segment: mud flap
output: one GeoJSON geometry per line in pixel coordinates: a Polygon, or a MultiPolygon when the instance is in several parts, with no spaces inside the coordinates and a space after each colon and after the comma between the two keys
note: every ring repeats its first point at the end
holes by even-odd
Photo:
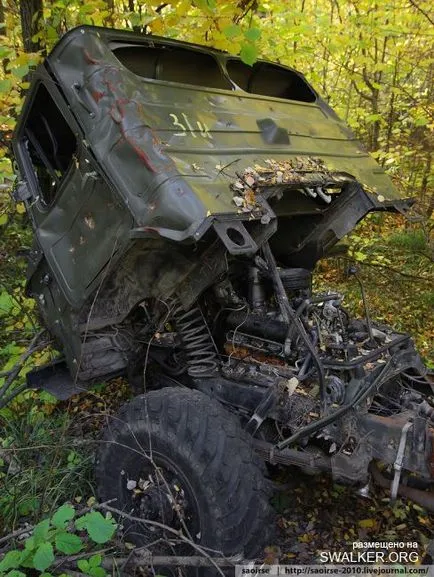
{"type": "Polygon", "coordinates": [[[62,359],[56,359],[55,361],[36,368],[29,372],[26,376],[27,384],[29,388],[47,391],[59,400],[66,400],[75,394],[86,391],[87,387],[82,383],[73,380],[67,367],[66,362],[62,359]]]}

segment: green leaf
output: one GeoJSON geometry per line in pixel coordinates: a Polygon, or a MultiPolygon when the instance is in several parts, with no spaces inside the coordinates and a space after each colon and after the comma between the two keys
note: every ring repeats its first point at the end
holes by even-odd
{"type": "MultiPolygon", "coordinates": [[[[8,293],[8,292],[4,290],[4,291],[0,293],[0,315],[3,314],[5,315],[10,313],[14,306],[14,302],[12,298],[8,293]]],[[[9,352],[8,350],[3,349],[3,352],[9,352]]]]}
{"type": "Polygon", "coordinates": [[[357,261],[362,262],[367,259],[367,255],[359,251],[358,251],[354,253],[354,256],[357,261]]]}
{"type": "Polygon", "coordinates": [[[0,93],[2,93],[9,92],[9,91],[12,87],[12,81],[8,79],[3,79],[5,80],[0,80],[0,93]]]}
{"type": "MultiPolygon", "coordinates": [[[[34,512],[35,512],[39,505],[39,501],[37,498],[33,497],[29,497],[24,499],[22,503],[20,503],[18,508],[20,515],[25,516],[26,516],[34,512]]],[[[12,310],[11,313],[15,316],[16,316],[14,312],[12,310]]]]}
{"type": "Polygon", "coordinates": [[[26,577],[26,575],[22,572],[18,570],[14,569],[13,570],[6,574],[5,577],[26,577]]]}
{"type": "Polygon", "coordinates": [[[85,515],[77,520],[75,524],[77,529],[81,530],[85,529],[88,533],[90,538],[95,542],[101,544],[110,540],[114,534],[117,527],[116,523],[111,519],[104,518],[100,512],[95,511],[85,515]]]}
{"type": "Polygon", "coordinates": [[[47,39],[50,40],[54,41],[58,39],[58,34],[56,30],[53,26],[47,26],[45,31],[47,39]]]}
{"type": "Polygon", "coordinates": [[[50,520],[48,519],[44,519],[44,520],[37,524],[34,529],[33,532],[33,537],[36,545],[37,545],[47,540],[49,531],[50,524],[50,520]]]}
{"type": "Polygon", "coordinates": [[[79,536],[69,533],[65,531],[61,531],[55,535],[55,545],[58,550],[63,553],[68,554],[74,554],[79,552],[83,547],[82,541],[79,536]]]}
{"type": "Polygon", "coordinates": [[[258,41],[261,36],[261,30],[257,28],[251,28],[247,30],[244,33],[245,38],[250,41],[253,42],[258,41]]]}
{"type": "Polygon", "coordinates": [[[74,518],[75,512],[74,508],[70,505],[63,505],[55,512],[50,522],[57,528],[61,529],[65,528],[68,522],[74,518]]]}
{"type": "Polygon", "coordinates": [[[33,564],[34,568],[42,572],[44,572],[53,562],[55,558],[54,556],[53,547],[51,543],[42,543],[38,548],[33,558],[33,564]]]}
{"type": "Polygon", "coordinates": [[[88,573],[89,567],[89,563],[87,560],[83,559],[77,561],[77,565],[80,570],[84,573],[88,573]]]}
{"type": "MultiPolygon", "coordinates": [[[[27,540],[25,545],[25,549],[22,552],[21,560],[20,561],[20,565],[23,567],[29,567],[29,568],[33,567],[33,561],[34,549],[30,547],[27,546],[27,540]]],[[[33,538],[31,538],[33,543],[34,544],[33,538]]]]}
{"type": "Polygon", "coordinates": [[[246,64],[251,66],[256,62],[257,58],[257,49],[253,44],[247,43],[242,46],[240,53],[240,56],[243,62],[246,64]]]}
{"type": "Polygon", "coordinates": [[[375,122],[379,121],[382,117],[382,115],[380,114],[368,114],[365,119],[367,123],[368,122],[375,122]]]}
{"type": "Polygon", "coordinates": [[[90,567],[89,570],[89,575],[91,575],[91,577],[104,577],[106,576],[106,572],[102,567],[98,566],[99,567],[90,567]]]}
{"type": "Polygon", "coordinates": [[[417,126],[426,126],[429,122],[428,118],[420,117],[414,120],[414,125],[417,126]]]}
{"type": "Polygon", "coordinates": [[[239,26],[238,26],[234,24],[234,25],[229,26],[224,28],[223,31],[224,35],[230,40],[232,40],[238,36],[239,36],[241,32],[239,26]]]}
{"type": "Polygon", "coordinates": [[[19,66],[15,68],[12,69],[11,72],[14,76],[20,79],[22,79],[29,71],[29,66],[27,65],[22,65],[24,66],[19,66]]]}
{"type": "Polygon", "coordinates": [[[100,565],[102,561],[102,556],[99,554],[95,555],[93,555],[89,560],[89,565],[92,567],[96,567],[100,565]]]}
{"type": "Polygon", "coordinates": [[[104,569],[100,566],[102,561],[102,556],[98,554],[89,558],[88,563],[87,569],[87,573],[92,577],[105,577],[107,573],[104,569]]]}
{"type": "Polygon", "coordinates": [[[4,226],[8,221],[8,214],[4,213],[5,214],[0,215],[0,226],[4,226]]]}
{"type": "Polygon", "coordinates": [[[35,549],[36,547],[36,545],[34,537],[32,537],[34,536],[27,538],[24,544],[26,552],[27,551],[31,551],[35,549]]]}
{"type": "Polygon", "coordinates": [[[0,572],[7,571],[7,570],[16,568],[20,566],[21,559],[22,555],[21,551],[16,550],[12,550],[7,553],[0,563],[0,572]]]}

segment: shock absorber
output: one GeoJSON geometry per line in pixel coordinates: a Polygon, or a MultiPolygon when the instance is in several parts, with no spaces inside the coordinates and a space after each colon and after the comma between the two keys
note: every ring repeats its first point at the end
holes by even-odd
{"type": "Polygon", "coordinates": [[[215,376],[217,369],[217,356],[215,346],[205,320],[199,307],[197,306],[186,312],[180,304],[175,310],[174,314],[175,324],[183,346],[187,360],[188,370],[188,374],[193,377],[198,377],[215,376]]]}

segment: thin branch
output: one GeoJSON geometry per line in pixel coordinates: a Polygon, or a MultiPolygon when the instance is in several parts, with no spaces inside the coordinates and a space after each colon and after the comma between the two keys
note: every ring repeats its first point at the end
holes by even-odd
{"type": "MultiPolygon", "coordinates": [[[[39,340],[46,331],[47,330],[43,329],[36,334],[31,341],[27,350],[23,353],[18,361],[10,371],[1,374],[1,376],[6,378],[5,382],[0,390],[0,399],[2,398],[18,376],[28,358],[38,351],[42,350],[48,346],[51,342],[43,342],[38,344],[39,340]]],[[[0,403],[0,407],[5,405],[0,403]]]]}
{"type": "Polygon", "coordinates": [[[26,382],[21,385],[15,389],[13,391],[10,395],[1,399],[0,400],[0,409],[5,407],[14,399],[23,392],[27,390],[29,388],[27,382],[26,382]]]}
{"type": "Polygon", "coordinates": [[[20,536],[26,533],[30,533],[33,529],[35,527],[31,526],[28,526],[30,527],[23,528],[10,533],[4,537],[0,538],[0,544],[6,542],[10,541],[15,538],[20,536]]]}
{"type": "MultiPolygon", "coordinates": [[[[133,550],[131,556],[125,558],[111,557],[107,558],[102,561],[102,565],[105,569],[110,570],[114,561],[119,564],[124,564],[128,559],[128,565],[135,566],[140,565],[163,566],[170,565],[168,566],[191,567],[208,567],[212,564],[204,556],[175,556],[177,555],[156,556],[152,555],[146,548],[144,551],[133,550]]],[[[232,560],[227,558],[212,558],[214,564],[220,567],[233,566],[241,561],[237,559],[232,560]]]]}
{"type": "Polygon", "coordinates": [[[178,537],[180,540],[189,545],[202,555],[207,558],[211,565],[215,567],[219,574],[224,577],[224,573],[222,571],[214,561],[212,557],[201,547],[183,535],[182,532],[159,522],[141,518],[130,515],[119,509],[117,509],[108,505],[97,505],[98,508],[112,512],[124,518],[139,524],[150,526],[162,529],[178,537]]]}
{"type": "Polygon", "coordinates": [[[421,13],[422,13],[429,22],[434,25],[434,21],[427,12],[420,7],[414,0],[409,0],[410,4],[415,8],[421,13]]]}

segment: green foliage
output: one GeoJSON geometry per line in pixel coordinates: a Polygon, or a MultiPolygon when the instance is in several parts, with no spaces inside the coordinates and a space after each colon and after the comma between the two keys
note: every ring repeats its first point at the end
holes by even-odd
{"type": "Polygon", "coordinates": [[[53,516],[51,521],[54,526],[59,529],[65,528],[68,523],[74,518],[75,514],[75,509],[70,505],[64,505],[57,510],[53,516]]]}
{"type": "Polygon", "coordinates": [[[104,569],[101,567],[101,563],[102,559],[101,555],[94,555],[87,560],[85,559],[79,560],[77,563],[78,568],[85,574],[94,577],[105,577],[106,573],[104,569]]]}
{"type": "Polygon", "coordinates": [[[55,538],[56,549],[61,552],[67,554],[74,554],[79,552],[83,548],[83,544],[80,538],[76,535],[64,531],[58,533],[55,538]]]}
{"type": "Polygon", "coordinates": [[[53,544],[45,542],[40,544],[37,548],[33,556],[32,562],[34,568],[43,573],[53,562],[55,558],[54,553],[53,544]]]}
{"type": "Polygon", "coordinates": [[[41,577],[48,577],[46,570],[52,566],[62,555],[75,555],[86,549],[85,555],[90,557],[78,559],[77,566],[82,572],[92,577],[103,577],[107,574],[101,566],[102,558],[100,554],[88,555],[94,546],[109,541],[115,533],[117,526],[111,517],[105,517],[97,511],[93,511],[77,518],[74,525],[72,521],[76,513],[74,508],[70,505],[64,505],[56,511],[52,517],[43,520],[35,526],[30,537],[25,540],[22,547],[7,552],[0,562],[0,576],[7,572],[7,577],[18,576],[21,568],[27,568],[36,570],[41,573],[41,577]],[[87,538],[75,531],[87,531],[87,538]]]}
{"type": "Polygon", "coordinates": [[[116,524],[113,519],[108,519],[103,517],[100,512],[94,511],[82,517],[75,522],[76,528],[80,530],[86,530],[90,538],[97,543],[105,543],[111,539],[116,529],[116,524]]]}
{"type": "Polygon", "coordinates": [[[240,55],[243,62],[249,65],[253,65],[257,59],[257,49],[254,45],[249,43],[244,43],[241,49],[240,55]]]}
{"type": "Polygon", "coordinates": [[[417,230],[403,231],[391,234],[387,242],[392,246],[409,251],[420,253],[425,253],[428,249],[427,235],[424,230],[420,229],[415,229],[417,230]]]}

